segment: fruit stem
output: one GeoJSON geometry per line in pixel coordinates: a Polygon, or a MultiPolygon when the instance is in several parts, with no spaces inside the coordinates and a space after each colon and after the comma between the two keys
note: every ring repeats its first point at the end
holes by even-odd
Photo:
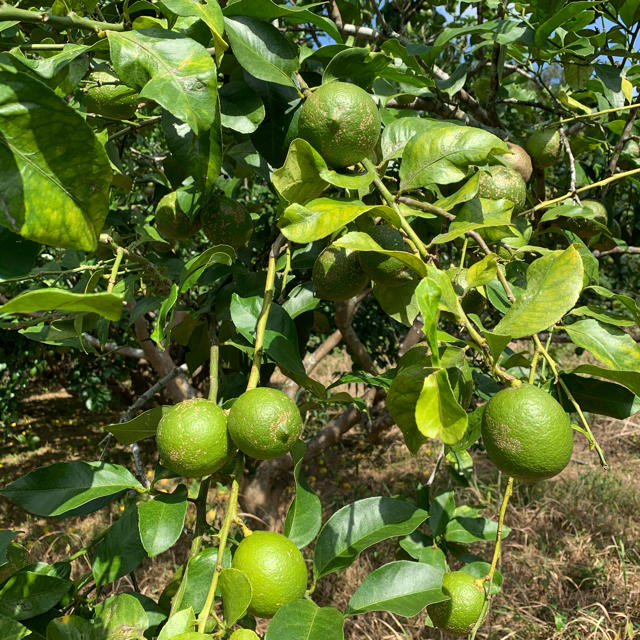
{"type": "Polygon", "coordinates": [[[374,184],[386,202],[394,211],[398,216],[400,220],[401,228],[416,247],[421,257],[425,259],[429,257],[428,252],[423,242],[417,235],[400,210],[399,206],[394,197],[384,184],[380,177],[374,164],[370,159],[364,158],[361,163],[367,171],[373,175],[374,184]]]}
{"type": "Polygon", "coordinates": [[[270,308],[274,296],[276,265],[276,260],[284,239],[284,235],[280,234],[272,245],[270,252],[265,286],[263,304],[256,326],[256,336],[254,350],[253,360],[247,386],[247,391],[258,386],[260,375],[260,367],[262,359],[265,334],[270,308]]]}
{"type": "Polygon", "coordinates": [[[196,503],[196,521],[193,538],[180,585],[172,601],[170,615],[172,615],[180,610],[183,596],[186,588],[189,563],[200,551],[202,544],[202,536],[207,527],[206,518],[206,512],[208,492],[210,484],[210,476],[206,476],[201,482],[196,503]]]}
{"type": "Polygon", "coordinates": [[[558,382],[559,378],[558,371],[555,362],[547,350],[542,344],[537,334],[533,334],[533,339],[536,346],[537,351],[540,352],[548,363],[553,373],[555,382],[558,382]]]}
{"type": "Polygon", "coordinates": [[[605,458],[604,453],[596,440],[584,415],[579,405],[565,383],[561,378],[558,378],[558,382],[577,412],[584,427],[584,433],[589,443],[589,447],[591,450],[595,449],[599,457],[600,463],[604,470],[608,470],[608,465],[605,458]]]}
{"type": "Polygon", "coordinates": [[[222,570],[223,557],[230,528],[237,515],[237,505],[239,490],[239,486],[238,477],[242,474],[243,468],[243,458],[239,457],[235,465],[232,475],[232,484],[226,512],[222,527],[219,536],[219,543],[215,569],[204,606],[198,618],[198,633],[204,633],[207,621],[212,608],[218,583],[219,576],[222,570]]]}
{"type": "Polygon", "coordinates": [[[534,384],[536,371],[539,358],[540,358],[540,351],[536,348],[532,359],[529,376],[528,381],[529,384],[532,385],[534,384]]]}
{"type": "Polygon", "coordinates": [[[212,344],[210,348],[210,364],[209,377],[210,387],[208,397],[209,401],[217,402],[218,384],[219,353],[219,348],[217,344],[212,344]]]}
{"type": "Polygon", "coordinates": [[[120,246],[117,247],[115,259],[110,275],[107,288],[107,293],[112,293],[117,280],[117,276],[124,254],[124,248],[120,246]]]}

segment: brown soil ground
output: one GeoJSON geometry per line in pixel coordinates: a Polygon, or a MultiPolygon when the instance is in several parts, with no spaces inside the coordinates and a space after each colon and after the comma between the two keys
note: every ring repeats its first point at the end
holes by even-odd
{"type": "MultiPolygon", "coordinates": [[[[625,421],[598,419],[592,421],[593,431],[607,455],[610,471],[604,472],[583,438],[577,433],[573,461],[560,476],[536,486],[517,486],[505,519],[512,531],[504,543],[500,569],[505,577],[503,592],[494,599],[490,617],[476,638],[527,640],[571,639],[582,640],[629,640],[640,635],[640,415],[625,421]]],[[[372,444],[366,433],[357,428],[305,469],[310,484],[321,497],[327,517],[338,508],[354,500],[374,494],[414,498],[417,484],[425,482],[432,470],[438,450],[424,447],[417,457],[410,456],[396,428],[384,432],[382,443],[372,444]]],[[[15,429],[41,436],[35,450],[14,442],[0,450],[0,485],[4,484],[39,466],[70,459],[94,460],[100,458],[104,425],[119,419],[117,413],[99,415],[86,412],[80,402],[62,390],[32,396],[24,402],[23,417],[15,429]]],[[[0,521],[3,527],[24,531],[16,540],[27,547],[32,560],[53,562],[76,550],[118,517],[122,507],[117,504],[87,517],[59,520],[28,515],[8,501],[0,498],[0,521]]],[[[396,542],[385,542],[364,552],[346,572],[331,575],[320,581],[313,597],[318,604],[344,608],[354,590],[371,570],[395,558],[396,542]]],[[[482,450],[473,451],[474,469],[469,487],[458,487],[444,465],[432,489],[437,493],[456,485],[456,502],[482,507],[484,515],[495,519],[500,499],[500,478],[482,450]]],[[[344,636],[349,640],[422,639],[446,638],[438,631],[425,626],[424,613],[411,620],[386,614],[373,613],[347,619],[344,636]]],[[[189,541],[185,534],[173,549],[142,565],[134,573],[140,591],[156,599],[186,555],[189,541]]],[[[219,524],[227,494],[223,486],[211,491],[210,522],[219,524]]],[[[107,450],[104,458],[133,468],[129,449],[117,446],[107,450]]],[[[142,454],[150,474],[157,456],[151,439],[142,443],[142,454]]],[[[472,552],[489,560],[494,544],[487,542],[469,546],[472,552]]],[[[125,577],[102,594],[132,589],[131,577],[125,577]]],[[[342,359],[322,365],[334,371],[349,365],[342,359]]],[[[90,568],[86,558],[76,563],[76,576],[90,568]]],[[[291,490],[283,495],[282,516],[291,497],[291,490]]]]}

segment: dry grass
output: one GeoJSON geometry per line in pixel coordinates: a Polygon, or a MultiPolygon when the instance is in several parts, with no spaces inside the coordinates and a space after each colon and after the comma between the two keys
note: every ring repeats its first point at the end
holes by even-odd
{"type": "MultiPolygon", "coordinates": [[[[577,436],[573,462],[559,477],[532,487],[518,486],[508,510],[507,523],[513,531],[505,541],[501,568],[505,576],[504,591],[494,599],[491,615],[477,637],[486,640],[540,640],[544,639],[625,640],[640,636],[640,424],[637,417],[626,421],[600,420],[593,423],[594,432],[607,453],[611,469],[603,473],[581,436],[577,436]]],[[[306,469],[311,484],[322,497],[326,517],[347,502],[372,495],[413,497],[418,482],[425,482],[432,469],[436,452],[424,448],[416,458],[409,455],[395,428],[384,434],[383,443],[373,446],[365,434],[355,431],[306,469]]],[[[24,427],[34,430],[42,437],[42,446],[31,452],[14,445],[2,452],[2,484],[35,467],[70,458],[95,459],[100,454],[97,445],[103,433],[98,422],[109,423],[116,415],[94,416],[80,410],[76,402],[62,394],[29,400],[25,405],[24,427]]],[[[0,503],[0,518],[5,528],[17,528],[25,533],[18,540],[28,547],[32,560],[53,562],[81,547],[89,538],[119,516],[119,504],[88,517],[65,520],[29,516],[3,499],[0,503]]],[[[396,542],[388,541],[368,550],[345,572],[330,575],[319,582],[314,598],[320,605],[332,605],[344,610],[351,594],[371,570],[395,558],[396,542]]],[[[344,636],[349,640],[438,639],[446,636],[424,625],[424,613],[411,620],[387,614],[368,614],[347,619],[344,636]]],[[[457,502],[482,506],[488,518],[496,515],[499,498],[495,470],[481,451],[474,452],[475,486],[457,489],[457,502]]],[[[184,535],[179,545],[151,561],[146,561],[135,573],[140,591],[156,599],[177,567],[185,560],[188,541],[184,535]]],[[[130,465],[128,452],[121,448],[109,451],[109,460],[130,465]]],[[[491,542],[473,545],[469,550],[488,559],[493,549],[491,542]]],[[[445,471],[438,476],[436,492],[454,485],[450,476],[445,471]]],[[[112,586],[110,592],[126,591],[134,586],[128,576],[112,586]]],[[[145,459],[151,464],[156,460],[152,441],[144,445],[145,459]]],[[[213,506],[222,506],[226,495],[212,491],[213,506]]],[[[75,568],[76,575],[90,568],[86,561],[75,568]]],[[[282,514],[291,493],[285,492],[282,514]]],[[[214,518],[219,522],[220,508],[214,518]]]]}

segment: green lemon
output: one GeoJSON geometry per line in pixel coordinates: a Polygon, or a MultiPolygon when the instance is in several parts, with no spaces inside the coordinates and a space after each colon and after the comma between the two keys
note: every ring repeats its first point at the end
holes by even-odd
{"type": "Polygon", "coordinates": [[[183,241],[192,237],[200,228],[200,221],[197,215],[192,219],[182,210],[178,202],[178,192],[174,191],[164,196],[158,203],[155,214],[155,220],[156,226],[161,235],[171,240],[178,240],[183,241]]]}
{"type": "Polygon", "coordinates": [[[435,626],[450,634],[458,636],[465,636],[471,632],[481,615],[485,600],[485,592],[483,587],[478,585],[474,576],[460,571],[447,572],[443,577],[442,589],[445,594],[451,596],[449,600],[432,604],[427,607],[428,614],[435,626]]]}
{"type": "Polygon", "coordinates": [[[573,447],[573,435],[568,416],[560,405],[551,395],[532,385],[524,384],[519,387],[504,389],[495,394],[487,404],[482,418],[482,435],[484,444],[490,459],[503,473],[528,482],[534,482],[554,476],[564,469],[570,461],[573,447]]]}
{"type": "Polygon", "coordinates": [[[233,441],[242,452],[256,459],[264,460],[278,457],[287,453],[298,439],[302,430],[302,419],[297,405],[285,394],[280,390],[264,387],[259,387],[245,392],[232,405],[227,418],[229,432],[233,441]]]}
{"type": "Polygon", "coordinates": [[[534,164],[538,167],[543,168],[551,166],[561,159],[564,153],[564,147],[559,132],[554,129],[545,129],[534,132],[528,139],[526,145],[526,150],[532,158],[534,164]]]}
{"type": "MultiPolygon", "coordinates": [[[[360,264],[365,274],[372,280],[379,284],[390,286],[400,286],[412,278],[408,267],[397,258],[373,251],[364,251],[358,253],[360,264]]],[[[407,251],[402,234],[396,229],[387,225],[376,225],[367,232],[374,241],[386,250],[407,251]]]]}
{"type": "Polygon", "coordinates": [[[480,174],[477,196],[483,198],[495,200],[508,199],[514,203],[514,212],[521,211],[526,201],[526,183],[518,171],[509,168],[502,165],[495,165],[489,167],[480,174]]]}
{"type": "Polygon", "coordinates": [[[381,122],[377,106],[371,96],[356,84],[334,81],[323,85],[313,92],[305,101],[301,109],[298,124],[298,135],[309,142],[320,154],[328,164],[336,168],[346,167],[354,164],[366,157],[372,152],[379,138],[381,122]]]}
{"type": "Polygon", "coordinates": [[[249,629],[238,629],[231,634],[229,640],[260,640],[258,635],[253,631],[249,629]]]}
{"type": "Polygon", "coordinates": [[[529,181],[533,171],[531,158],[524,148],[517,144],[510,142],[506,142],[509,152],[501,156],[501,160],[505,162],[506,166],[518,172],[522,177],[525,182],[529,181]]]}
{"type": "Polygon", "coordinates": [[[327,300],[338,301],[344,301],[358,294],[366,285],[369,280],[362,268],[356,251],[331,245],[323,250],[316,259],[312,272],[312,278],[317,297],[327,300]]]}
{"type": "Polygon", "coordinates": [[[253,224],[249,213],[243,204],[225,196],[221,195],[212,199],[205,209],[201,213],[203,229],[207,237],[212,243],[229,245],[237,249],[247,245],[253,232],[253,224]]]}
{"type": "Polygon", "coordinates": [[[156,438],[161,464],[179,475],[186,477],[200,477],[208,475],[221,468],[233,452],[233,448],[228,436],[225,413],[214,402],[201,398],[185,400],[174,406],[163,416],[158,425],[156,438]]]}
{"type": "Polygon", "coordinates": [[[84,97],[84,102],[88,112],[111,118],[128,120],[134,117],[140,99],[137,91],[121,83],[118,77],[108,72],[95,72],[88,78],[96,83],[87,90],[84,97]]]}
{"type": "Polygon", "coordinates": [[[271,618],[283,604],[303,597],[306,589],[307,581],[307,568],[302,554],[292,541],[279,533],[264,531],[255,531],[238,545],[232,560],[232,566],[244,572],[252,588],[252,597],[248,610],[253,616],[271,618]]]}

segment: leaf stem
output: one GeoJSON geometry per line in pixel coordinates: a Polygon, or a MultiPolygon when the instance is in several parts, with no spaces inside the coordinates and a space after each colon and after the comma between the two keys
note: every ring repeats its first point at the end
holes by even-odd
{"type": "Polygon", "coordinates": [[[414,244],[420,255],[423,259],[427,259],[429,255],[425,245],[415,232],[402,213],[395,198],[388,189],[381,179],[373,162],[366,157],[361,162],[365,169],[374,176],[374,183],[379,192],[387,203],[399,217],[402,229],[409,238],[414,244]]]}
{"type": "Polygon", "coordinates": [[[63,28],[75,28],[92,31],[116,31],[120,32],[125,31],[125,25],[122,23],[111,23],[92,20],[81,17],[72,12],[65,16],[59,16],[48,13],[36,12],[28,10],[12,7],[3,2],[0,5],[0,21],[14,21],[34,23],[45,23],[57,26],[63,28]]]}
{"type": "Polygon", "coordinates": [[[222,565],[224,553],[229,532],[231,526],[237,516],[237,505],[239,490],[239,484],[238,477],[242,474],[243,466],[243,460],[241,456],[236,463],[232,477],[232,484],[226,512],[222,527],[219,534],[219,543],[215,569],[204,606],[198,618],[198,633],[204,633],[207,621],[212,608],[218,583],[219,576],[222,570],[222,565]]]}
{"type": "Polygon", "coordinates": [[[256,335],[254,349],[253,360],[247,385],[247,390],[255,388],[259,382],[265,335],[270,308],[274,297],[276,265],[276,260],[284,239],[284,235],[280,234],[271,247],[266,278],[264,295],[262,308],[256,326],[256,335]]]}

